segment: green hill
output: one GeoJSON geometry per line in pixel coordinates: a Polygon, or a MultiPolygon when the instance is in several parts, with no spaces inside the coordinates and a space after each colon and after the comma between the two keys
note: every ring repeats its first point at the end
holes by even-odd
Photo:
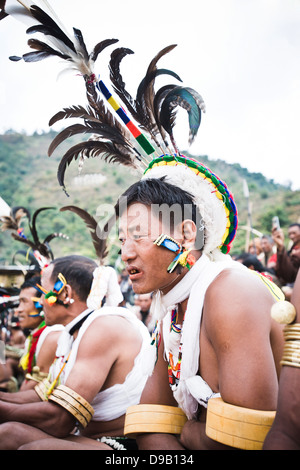
{"type": "MultiPolygon", "coordinates": [[[[61,156],[67,147],[62,145],[50,159],[47,155],[48,146],[56,134],[52,131],[48,133],[28,135],[9,132],[0,136],[0,169],[1,173],[0,196],[11,206],[24,206],[32,212],[41,207],[55,207],[56,209],[43,212],[38,216],[38,232],[41,239],[53,232],[62,232],[69,236],[69,240],[55,239],[50,243],[56,257],[70,252],[94,257],[93,246],[86,226],[78,216],[69,212],[60,213],[59,209],[65,205],[76,205],[89,211],[98,220],[103,220],[103,214],[99,214],[99,208],[106,207],[111,210],[118,196],[132,183],[138,179],[138,175],[124,167],[107,164],[98,158],[86,160],[79,176],[78,173],[78,162],[73,162],[67,170],[65,180],[69,196],[68,198],[57,182],[56,173],[61,156]]],[[[252,173],[238,164],[228,164],[221,160],[211,160],[205,155],[197,158],[225,181],[233,194],[238,208],[240,227],[247,225],[247,203],[243,191],[243,180],[247,180],[252,208],[252,222],[255,229],[264,233],[270,233],[272,216],[278,215],[282,226],[285,230],[290,223],[299,221],[300,213],[300,191],[295,191],[266,179],[261,173],[252,173]]],[[[0,263],[10,263],[13,255],[16,251],[25,248],[11,237],[8,232],[0,233],[0,263]]],[[[245,230],[240,228],[230,253],[238,253],[244,249],[245,241],[245,230]]],[[[111,263],[117,257],[118,247],[112,240],[110,259],[111,263]]]]}

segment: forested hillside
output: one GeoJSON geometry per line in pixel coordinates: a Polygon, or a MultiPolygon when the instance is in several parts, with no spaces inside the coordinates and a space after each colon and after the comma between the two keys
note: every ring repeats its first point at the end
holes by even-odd
{"type": "MultiPolygon", "coordinates": [[[[86,160],[79,176],[78,171],[78,162],[74,162],[67,168],[65,180],[69,198],[59,185],[56,176],[58,163],[66,147],[62,145],[50,159],[47,155],[47,148],[56,134],[52,132],[41,134],[35,134],[31,136],[9,132],[0,137],[0,169],[1,173],[0,196],[11,206],[24,206],[32,213],[40,207],[56,207],[39,215],[37,223],[39,235],[42,238],[53,232],[62,232],[69,236],[69,240],[55,239],[51,244],[55,256],[72,253],[94,256],[93,246],[86,226],[78,216],[69,212],[59,212],[60,207],[67,205],[76,205],[89,211],[100,222],[104,220],[102,211],[106,208],[111,210],[118,196],[132,183],[137,180],[138,175],[129,170],[118,165],[107,164],[98,158],[86,160]]],[[[235,198],[239,215],[239,228],[231,253],[238,253],[244,249],[246,232],[243,228],[247,223],[247,202],[243,190],[243,180],[247,181],[252,209],[252,224],[255,229],[264,233],[271,233],[271,217],[278,214],[282,228],[286,229],[289,224],[300,220],[300,191],[292,191],[289,187],[281,186],[266,178],[260,173],[252,173],[238,164],[228,164],[221,160],[214,161],[205,156],[199,156],[198,159],[219,175],[227,184],[235,198]]],[[[0,233],[0,263],[10,263],[14,253],[21,248],[21,244],[11,238],[10,233],[0,233]]],[[[116,240],[112,238],[109,262],[115,261],[119,247],[116,240]]],[[[25,235],[27,228],[25,223],[25,235]]]]}

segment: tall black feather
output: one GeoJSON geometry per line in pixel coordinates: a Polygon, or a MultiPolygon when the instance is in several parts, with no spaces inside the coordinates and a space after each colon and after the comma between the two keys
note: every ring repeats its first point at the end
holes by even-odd
{"type": "Polygon", "coordinates": [[[102,157],[106,162],[118,163],[129,166],[133,166],[133,163],[130,159],[130,149],[127,154],[125,149],[112,142],[104,142],[92,140],[87,140],[89,141],[79,143],[71,147],[63,156],[59,164],[57,175],[59,184],[66,190],[64,183],[64,178],[66,169],[73,160],[77,160],[79,157],[84,156],[88,158],[102,157]]]}
{"type": "Polygon", "coordinates": [[[90,233],[95,250],[96,254],[101,262],[107,254],[106,243],[106,239],[103,235],[103,233],[98,225],[98,222],[86,211],[76,206],[71,205],[69,206],[65,206],[60,209],[60,211],[69,211],[73,212],[79,216],[85,223],[90,232],[90,233]]]}
{"type": "MultiPolygon", "coordinates": [[[[74,44],[70,39],[61,29],[53,19],[44,11],[36,5],[32,5],[30,9],[31,14],[35,19],[41,23],[48,32],[43,34],[53,35],[57,39],[61,41],[72,51],[76,54],[76,50],[74,44]]],[[[33,28],[29,28],[29,32],[30,34],[33,28]]]]}

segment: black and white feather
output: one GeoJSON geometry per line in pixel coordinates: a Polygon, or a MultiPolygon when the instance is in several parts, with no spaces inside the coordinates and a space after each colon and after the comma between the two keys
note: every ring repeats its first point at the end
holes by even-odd
{"type": "Polygon", "coordinates": [[[53,207],[44,207],[40,208],[34,212],[31,219],[30,213],[26,208],[19,206],[11,208],[11,215],[0,216],[1,228],[2,231],[11,231],[12,238],[21,243],[27,245],[37,259],[43,264],[44,259],[49,260],[54,258],[53,252],[50,246],[50,242],[55,238],[59,238],[68,239],[68,236],[59,232],[55,232],[51,233],[41,240],[37,229],[37,218],[40,213],[45,210],[54,209],[53,207]],[[30,232],[31,238],[25,235],[24,229],[21,225],[24,218],[26,218],[28,222],[28,227],[30,232]]]}
{"type": "Polygon", "coordinates": [[[108,161],[137,168],[142,171],[149,164],[149,160],[159,155],[169,153],[179,154],[180,152],[174,138],[173,129],[176,122],[176,107],[181,107],[187,111],[189,126],[189,145],[193,142],[197,134],[201,121],[201,115],[205,110],[204,101],[198,93],[190,88],[173,84],[165,85],[155,92],[155,81],[159,76],[166,75],[181,83],[180,77],[171,70],[157,67],[158,61],[174,49],[175,45],[168,46],[159,51],[150,62],[145,75],[138,86],[135,98],[128,92],[120,70],[121,61],[127,56],[134,53],[131,49],[121,47],[114,50],[111,54],[109,65],[110,79],[113,90],[122,101],[122,105],[132,120],[149,138],[153,144],[153,154],[146,155],[132,136],[129,128],[120,121],[119,117],[107,104],[98,90],[95,63],[100,53],[106,48],[116,43],[118,39],[106,39],[98,43],[91,52],[88,52],[82,33],[78,28],[74,28],[71,35],[66,29],[46,0],[37,0],[34,5],[27,4],[27,0],[6,0],[5,13],[23,15],[25,20],[30,22],[27,34],[43,34],[43,40],[32,38],[27,42],[32,51],[19,56],[12,56],[11,60],[18,61],[22,59],[27,62],[36,62],[53,56],[62,59],[70,69],[84,77],[88,106],[74,105],[62,110],[50,119],[50,125],[64,119],[75,118],[81,120],[81,124],[77,123],[69,126],[57,135],[49,148],[49,156],[62,142],[75,135],[92,136],[72,147],[62,157],[58,170],[58,182],[64,188],[64,179],[66,170],[73,160],[79,160],[80,167],[86,158],[101,157],[108,161]]]}

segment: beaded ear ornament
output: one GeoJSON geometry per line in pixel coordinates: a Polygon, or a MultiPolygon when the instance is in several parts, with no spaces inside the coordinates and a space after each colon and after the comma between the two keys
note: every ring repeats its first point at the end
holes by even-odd
{"type": "Polygon", "coordinates": [[[43,314],[42,311],[43,307],[40,303],[40,298],[38,297],[32,297],[31,299],[33,302],[35,307],[38,311],[38,313],[33,313],[29,314],[29,317],[37,317],[42,315],[43,314]]]}
{"type": "Polygon", "coordinates": [[[195,262],[195,257],[189,253],[192,250],[187,250],[179,243],[171,237],[164,234],[161,234],[153,243],[158,246],[162,246],[175,253],[176,253],[176,257],[174,259],[167,268],[167,272],[172,273],[178,265],[185,267],[189,270],[193,266],[195,262]]]}
{"type": "Polygon", "coordinates": [[[55,303],[59,303],[58,295],[62,292],[63,288],[66,286],[67,282],[64,276],[60,273],[59,273],[56,281],[52,290],[48,291],[38,284],[37,283],[37,288],[45,295],[45,299],[49,305],[53,305],[55,303]]]}

